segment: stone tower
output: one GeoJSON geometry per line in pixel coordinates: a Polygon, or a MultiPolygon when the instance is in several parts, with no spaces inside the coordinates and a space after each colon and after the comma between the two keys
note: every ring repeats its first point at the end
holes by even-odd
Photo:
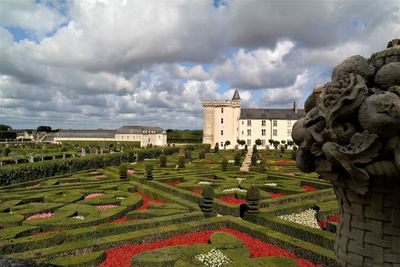
{"type": "Polygon", "coordinates": [[[231,100],[206,100],[202,102],[204,112],[203,135],[203,143],[212,145],[213,147],[217,142],[222,148],[226,141],[230,141],[230,145],[226,148],[232,148],[236,143],[238,136],[238,122],[240,114],[241,105],[241,101],[238,90],[235,90],[234,94],[231,100]]]}

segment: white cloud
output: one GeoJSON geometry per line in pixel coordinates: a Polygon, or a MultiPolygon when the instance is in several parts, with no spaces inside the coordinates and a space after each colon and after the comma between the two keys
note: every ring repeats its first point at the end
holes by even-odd
{"type": "Polygon", "coordinates": [[[293,42],[288,41],[277,42],[275,49],[258,49],[248,52],[243,49],[239,49],[231,58],[226,59],[226,61],[215,66],[212,71],[213,75],[217,78],[222,78],[231,81],[232,85],[236,87],[255,88],[261,88],[272,87],[278,85],[285,85],[288,81],[286,75],[291,74],[291,70],[287,68],[287,64],[283,61],[283,57],[289,53],[295,46],[293,42]]]}
{"type": "Polygon", "coordinates": [[[46,33],[52,32],[63,23],[67,20],[57,9],[51,8],[47,5],[33,0],[26,0],[22,1],[14,0],[2,0],[0,3],[0,25],[11,27],[19,27],[25,30],[33,31],[34,35],[42,36],[46,33]]]}
{"type": "Polygon", "coordinates": [[[0,5],[0,120],[21,127],[34,126],[44,121],[52,122],[53,127],[113,128],[125,124],[153,124],[168,128],[200,128],[202,124],[201,99],[231,99],[234,89],[219,91],[223,88],[239,88],[244,107],[287,107],[294,100],[303,101],[312,86],[328,80],[333,66],[354,53],[368,56],[375,51],[383,49],[387,41],[400,35],[399,2],[331,1],[249,1],[229,0],[216,9],[210,1],[103,0],[67,1],[63,7],[51,7],[64,2],[2,1],[0,5]],[[38,42],[30,40],[14,41],[11,26],[23,28],[33,35],[49,35],[38,42]],[[61,8],[66,16],[60,13],[61,8]]]}
{"type": "Polygon", "coordinates": [[[269,89],[264,92],[261,100],[263,104],[269,107],[279,107],[283,106],[288,107],[295,101],[298,103],[301,103],[307,90],[307,84],[309,80],[308,70],[306,70],[297,76],[294,84],[286,87],[269,89]]]}

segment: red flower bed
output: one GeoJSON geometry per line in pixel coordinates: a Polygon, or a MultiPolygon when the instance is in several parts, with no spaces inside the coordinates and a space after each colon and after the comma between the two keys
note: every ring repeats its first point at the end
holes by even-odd
{"type": "Polygon", "coordinates": [[[136,221],[134,220],[127,220],[126,216],[124,216],[120,218],[112,221],[107,223],[109,224],[113,224],[118,223],[127,222],[136,221]]]}
{"type": "Polygon", "coordinates": [[[183,182],[179,181],[173,181],[171,182],[166,182],[166,184],[173,186],[175,186],[183,182]]]}
{"type": "Polygon", "coordinates": [[[286,196],[286,194],[276,193],[268,193],[270,194],[272,198],[278,198],[284,196],[286,196]]]}
{"type": "Polygon", "coordinates": [[[233,197],[221,197],[216,199],[232,204],[242,204],[246,203],[246,200],[240,199],[233,197]]]}
{"type": "Polygon", "coordinates": [[[140,208],[136,209],[139,210],[146,210],[148,207],[148,203],[151,202],[156,203],[163,204],[166,202],[159,200],[158,200],[148,197],[143,194],[139,192],[136,192],[134,193],[142,196],[143,204],[140,208]]]}
{"type": "Polygon", "coordinates": [[[224,227],[216,230],[207,230],[199,232],[180,235],[163,240],[156,241],[151,243],[143,243],[130,245],[126,245],[106,250],[106,260],[98,267],[130,267],[130,259],[134,256],[145,251],[148,251],[170,246],[184,245],[207,244],[212,233],[220,231],[226,232],[231,234],[242,240],[247,246],[250,252],[252,258],[274,256],[281,256],[295,258],[299,267],[321,267],[323,266],[314,264],[304,259],[298,258],[294,254],[287,251],[274,245],[269,244],[254,238],[248,235],[235,230],[224,227]]]}
{"type": "Polygon", "coordinates": [[[303,189],[310,192],[314,191],[318,191],[319,189],[316,188],[311,186],[302,186],[303,189]]]}
{"type": "Polygon", "coordinates": [[[34,233],[30,236],[44,235],[45,234],[60,233],[62,231],[47,231],[43,232],[34,233]]]}
{"type": "MultiPolygon", "coordinates": [[[[139,195],[142,197],[143,203],[141,207],[136,210],[146,210],[148,207],[148,203],[150,202],[163,204],[166,202],[159,200],[158,200],[148,197],[143,194],[139,192],[135,192],[135,194],[139,195]]],[[[107,223],[111,224],[125,222],[132,221],[136,221],[134,220],[127,220],[125,215],[122,217],[107,223]]]]}
{"type": "Polygon", "coordinates": [[[286,166],[290,164],[290,161],[284,160],[276,160],[271,162],[275,164],[275,165],[282,166],[286,166]]]}
{"type": "Polygon", "coordinates": [[[340,220],[340,216],[341,215],[337,214],[333,216],[328,218],[327,221],[334,222],[339,222],[340,220]]]}
{"type": "Polygon", "coordinates": [[[321,220],[320,220],[317,222],[321,229],[326,229],[328,220],[330,222],[334,222],[338,223],[340,220],[340,215],[335,215],[333,216],[332,216],[328,218],[321,220]]]}
{"type": "Polygon", "coordinates": [[[202,194],[203,190],[204,189],[194,189],[192,190],[189,191],[196,193],[197,194],[202,194]]]}

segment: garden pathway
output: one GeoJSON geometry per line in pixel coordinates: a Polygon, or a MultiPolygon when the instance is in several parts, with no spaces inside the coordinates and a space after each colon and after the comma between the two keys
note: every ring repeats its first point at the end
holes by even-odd
{"type": "Polygon", "coordinates": [[[244,160],[240,169],[240,171],[248,172],[249,170],[249,168],[251,164],[251,159],[253,151],[252,149],[248,149],[248,151],[246,155],[244,160]]]}

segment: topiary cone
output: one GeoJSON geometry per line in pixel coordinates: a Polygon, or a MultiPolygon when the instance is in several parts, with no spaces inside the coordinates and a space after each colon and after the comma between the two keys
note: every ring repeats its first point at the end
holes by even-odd
{"type": "Polygon", "coordinates": [[[125,164],[121,164],[119,167],[119,173],[120,179],[125,179],[127,178],[127,174],[128,166],[125,164]]]}
{"type": "Polygon", "coordinates": [[[199,205],[200,208],[204,214],[205,217],[210,217],[214,216],[215,213],[214,212],[213,206],[215,194],[211,187],[208,187],[204,189],[202,193],[202,198],[199,205]]]}
{"type": "Polygon", "coordinates": [[[259,206],[260,192],[258,188],[253,184],[247,191],[246,197],[247,205],[247,212],[250,214],[254,214],[259,213],[259,206]]]}

